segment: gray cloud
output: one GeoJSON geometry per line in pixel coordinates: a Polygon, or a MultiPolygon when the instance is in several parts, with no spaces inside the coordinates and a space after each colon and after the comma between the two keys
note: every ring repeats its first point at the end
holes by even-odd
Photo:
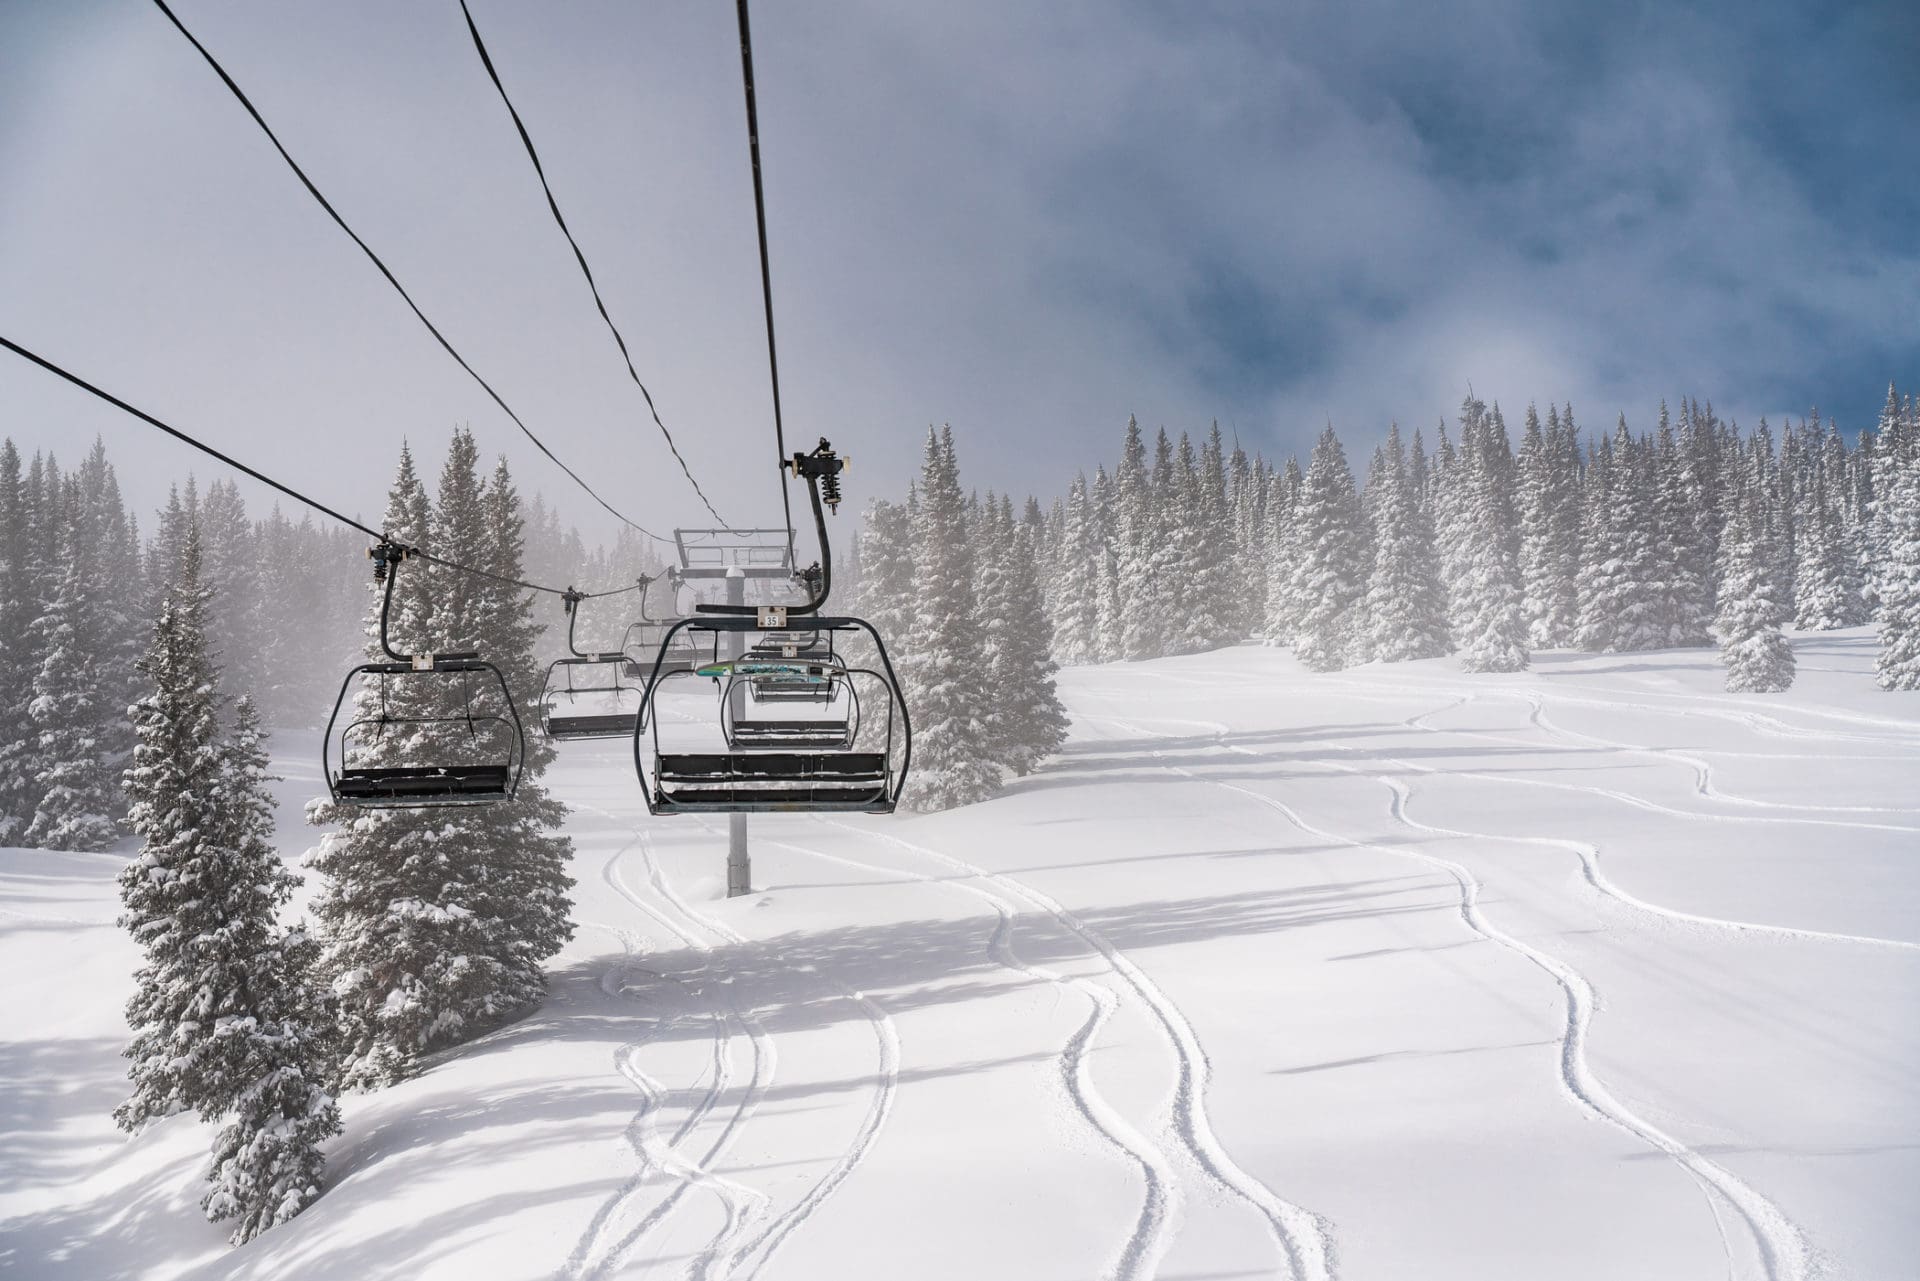
{"type": "MultiPolygon", "coordinates": [[[[1844,397],[1853,428],[1920,353],[1920,256],[1890,230],[1920,184],[1869,164],[1876,128],[1920,124],[1914,91],[1877,62],[1904,29],[1874,11],[1743,5],[1703,17],[1652,7],[1545,12],[1520,2],[1461,6],[888,5],[851,1],[755,12],[770,224],[789,421],[796,444],[826,433],[856,457],[855,493],[898,493],[930,422],[953,421],[970,483],[1052,492],[1074,468],[1108,456],[1127,412],[1178,430],[1218,418],[1270,453],[1295,449],[1328,417],[1363,440],[1392,417],[1427,428],[1473,385],[1516,411],[1529,398],[1572,399],[1588,423],[1647,419],[1659,395],[1699,394],[1748,419],[1844,397]],[[1757,83],[1750,66],[1789,53],[1867,73],[1832,91],[1757,83]]],[[[565,486],[449,363],[304,195],[191,50],[145,5],[26,5],[0,15],[0,330],[363,511],[378,509],[401,434],[437,447],[457,421],[514,458],[524,483],[562,498],[565,486]]],[[[225,7],[182,7],[315,176],[535,429],[647,519],[692,522],[697,509],[644,418],[450,6],[225,7]]],[[[696,471],[730,516],[770,520],[774,503],[752,223],[731,12],[682,0],[638,9],[605,1],[559,7],[476,6],[479,19],[645,376],[696,471]]],[[[97,430],[138,475],[137,496],[196,463],[14,363],[0,365],[1,432],[72,457],[97,430]]]]}

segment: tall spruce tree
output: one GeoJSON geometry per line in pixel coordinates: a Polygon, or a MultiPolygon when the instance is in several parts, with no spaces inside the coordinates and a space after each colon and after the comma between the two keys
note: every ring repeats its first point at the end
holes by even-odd
{"type": "Polygon", "coordinates": [[[1915,420],[1890,441],[1885,455],[1884,482],[1880,490],[1878,520],[1886,554],[1876,580],[1881,603],[1876,671],[1880,685],[1887,690],[1920,690],[1920,420],[1915,420]]]}
{"type": "Polygon", "coordinates": [[[973,550],[968,541],[966,506],[960,487],[951,427],[928,434],[913,532],[916,609],[900,668],[914,726],[914,760],[904,800],[912,809],[939,810],[976,802],[993,794],[1001,784],[983,716],[989,693],[984,680],[980,623],[974,595],[973,550]]]}
{"type": "Polygon", "coordinates": [[[1373,527],[1373,557],[1365,610],[1371,635],[1370,652],[1376,660],[1391,662],[1438,657],[1449,649],[1444,593],[1439,582],[1431,530],[1415,497],[1404,447],[1396,423],[1390,426],[1388,441],[1376,451],[1368,482],[1369,513],[1373,527]]]}
{"type": "Polygon", "coordinates": [[[1759,508],[1762,498],[1756,487],[1733,505],[1722,533],[1718,601],[1715,629],[1719,637],[1722,661],[1727,670],[1725,688],[1730,692],[1782,692],[1791,686],[1796,671],[1792,648],[1780,627],[1785,603],[1777,598],[1773,570],[1775,558],[1759,508]]]}
{"type": "Polygon", "coordinates": [[[35,671],[31,629],[39,610],[35,592],[33,559],[40,554],[30,545],[32,500],[18,450],[10,438],[0,442],[0,845],[19,844],[37,808],[39,784],[35,765],[37,733],[30,712],[35,671]]]}
{"type": "Polygon", "coordinates": [[[1295,560],[1289,594],[1297,611],[1292,640],[1293,653],[1307,669],[1318,672],[1339,670],[1365,658],[1365,600],[1371,557],[1368,532],[1344,450],[1332,426],[1328,424],[1316,443],[1295,509],[1291,539],[1295,560]]]}
{"type": "MultiPolygon", "coordinates": [[[[328,880],[315,910],[325,928],[326,962],[340,1004],[348,1084],[369,1088],[403,1078],[426,1050],[462,1041],[529,1007],[544,991],[543,962],[569,937],[566,863],[571,843],[557,832],[565,812],[545,793],[538,776],[553,756],[546,744],[527,742],[519,789],[511,801],[449,815],[417,810],[367,810],[316,802],[310,820],[341,825],[323,839],[312,863],[328,880]]],[[[398,649],[477,649],[502,670],[518,701],[530,699],[540,677],[531,651],[536,630],[517,588],[469,574],[426,566],[416,558],[396,570],[393,640],[398,649]]],[[[437,510],[430,502],[405,450],[383,526],[393,539],[505,577],[521,577],[519,502],[502,470],[490,488],[479,475],[472,437],[457,431],[443,468],[437,510]]],[[[425,691],[403,680],[390,689],[366,688],[357,697],[360,716],[458,717],[466,710],[464,687],[444,681],[425,691]]],[[[433,725],[393,725],[366,748],[369,764],[420,764],[448,747],[433,725]]],[[[377,654],[378,587],[370,606],[368,654],[377,654]]]]}
{"type": "Polygon", "coordinates": [[[1461,522],[1461,537],[1457,540],[1454,590],[1459,594],[1454,610],[1462,667],[1469,672],[1511,672],[1525,669],[1530,661],[1519,562],[1519,524],[1513,496],[1513,461],[1504,424],[1496,406],[1490,411],[1471,396],[1463,407],[1461,444],[1451,514],[1461,522]]]}
{"type": "Polygon", "coordinates": [[[41,655],[28,711],[36,731],[32,749],[39,782],[35,812],[23,839],[41,848],[103,851],[117,839],[123,806],[115,775],[119,760],[114,748],[125,705],[114,698],[116,681],[110,665],[112,645],[100,604],[100,532],[93,514],[75,505],[58,546],[59,580],[46,612],[29,630],[35,653],[41,655]]]}
{"type": "Polygon", "coordinates": [[[995,732],[995,761],[1024,776],[1065,741],[1068,721],[1055,686],[1056,665],[1051,657],[1052,629],[1040,600],[1035,531],[1031,525],[1014,523],[1010,504],[1002,498],[993,553],[1000,563],[991,594],[980,602],[987,640],[987,670],[990,699],[1000,710],[995,732]]]}
{"type": "Polygon", "coordinates": [[[138,740],[126,779],[132,825],[143,841],[141,853],[119,873],[124,925],[144,955],[126,1015],[135,1035],[126,1050],[135,1091],[115,1116],[127,1130],[185,1109],[220,1123],[204,1208],[213,1220],[233,1219],[236,1245],[295,1215],[321,1193],[322,1143],[340,1130],[337,1108],[326,1084],[333,1071],[333,1046],[324,996],[310,978],[315,951],[302,930],[282,931],[276,917],[296,885],[270,843],[273,810],[257,718],[248,699],[239,701],[232,738],[221,739],[218,674],[206,646],[207,589],[201,583],[198,532],[190,525],[178,550],[178,577],[162,599],[143,669],[152,691],[133,708],[138,740]]]}

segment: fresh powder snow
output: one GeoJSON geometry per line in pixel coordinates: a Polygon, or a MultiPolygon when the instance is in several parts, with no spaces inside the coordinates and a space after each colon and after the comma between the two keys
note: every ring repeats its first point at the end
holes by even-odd
{"type": "MultiPolygon", "coordinates": [[[[1869,630],[1795,635],[1800,677],[1786,695],[1728,695],[1714,650],[1535,655],[1527,672],[1465,676],[1447,659],[1311,675],[1280,649],[1256,647],[1061,673],[1072,736],[1061,754],[987,802],[927,817],[754,816],[754,895],[726,900],[724,824],[645,817],[625,743],[570,746],[546,778],[571,811],[577,927],[532,1015],[428,1061],[419,1077],[341,1100],[346,1132],[328,1146],[327,1193],[300,1217],[237,1249],[197,1211],[207,1160],[204,1128],[175,1116],[128,1140],[114,1129],[135,947],[114,924],[121,853],[0,853],[0,958],[6,965],[0,1268],[33,1278],[1176,1278],[1909,1278],[1920,1241],[1911,1195],[1920,1182],[1920,859],[1920,709],[1877,689],[1869,630]]],[[[301,806],[321,788],[304,735],[275,738],[283,857],[302,854],[301,806]]]]}

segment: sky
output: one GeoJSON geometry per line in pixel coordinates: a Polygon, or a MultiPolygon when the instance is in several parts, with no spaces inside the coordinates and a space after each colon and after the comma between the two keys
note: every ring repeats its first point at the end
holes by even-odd
{"type": "MultiPolygon", "coordinates": [[[[1252,452],[1301,453],[1328,421],[1362,452],[1394,421],[1431,430],[1471,391],[1518,417],[1528,402],[1571,402],[1583,425],[1651,427],[1661,399],[1694,396],[1745,423],[1821,410],[1851,432],[1872,425],[1890,380],[1920,388],[1920,6],[1890,3],[1208,3],[816,0],[755,8],[753,34],[783,399],[791,448],[828,436],[848,457],[851,500],[903,494],[931,424],[952,424],[967,485],[1048,496],[1116,452],[1125,421],[1203,433],[1215,419],[1252,452]]],[[[595,539],[612,526],[448,358],[302,188],[199,56],[147,0],[7,0],[0,21],[0,333],[329,503],[377,519],[403,438],[433,461],[461,424],[595,539]]],[[[315,181],[528,425],[618,508],[651,529],[709,523],[647,417],[466,33],[456,0],[311,5],[175,0],[175,10],[250,95],[315,181]]],[[[778,524],[778,493],[734,7],[721,1],[470,3],[643,377],[701,484],[731,524],[778,524]]],[[[0,435],[73,459],[100,435],[141,511],[159,505],[172,478],[219,467],[0,351],[0,435]]]]}

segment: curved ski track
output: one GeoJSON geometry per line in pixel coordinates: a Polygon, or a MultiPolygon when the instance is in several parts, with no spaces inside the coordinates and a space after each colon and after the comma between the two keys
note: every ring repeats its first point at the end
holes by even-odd
{"type": "MultiPolygon", "coordinates": [[[[1462,920],[1474,933],[1522,957],[1551,977],[1566,997],[1566,1015],[1560,1040],[1559,1075],[1563,1091],[1587,1112],[1674,1158],[1705,1191],[1725,1248],[1725,1234],[1711,1194],[1716,1193],[1739,1214],[1749,1228],[1769,1281],[1808,1281],[1816,1276],[1815,1262],[1798,1228],[1761,1193],[1619,1102],[1592,1073],[1586,1061],[1586,1045],[1594,1003],[1593,987],[1572,967],[1491,925],[1477,905],[1482,885],[1463,864],[1408,848],[1382,845],[1321,828],[1278,799],[1240,785],[1169,765],[1162,769],[1236,793],[1277,812],[1300,830],[1323,840],[1415,861],[1444,871],[1458,886],[1462,920]]],[[[1398,822],[1418,831],[1405,817],[1406,785],[1388,776],[1373,776],[1391,792],[1390,815],[1398,822]]],[[[1207,721],[1148,717],[1178,723],[1209,725],[1223,738],[1230,727],[1207,721]]],[[[1121,718],[1101,718],[1149,737],[1163,737],[1121,718]]],[[[1222,742],[1224,749],[1237,754],[1261,758],[1259,751],[1222,742]]],[[[1347,766],[1334,766],[1345,773],[1362,773],[1347,766]]]]}
{"type": "MultiPolygon", "coordinates": [[[[725,1278],[757,1252],[759,1257],[744,1275],[750,1279],[763,1270],[786,1240],[824,1204],[869,1154],[892,1109],[899,1083],[900,1045],[893,1018],[867,994],[835,979],[831,980],[845,998],[857,1007],[873,1029],[878,1048],[874,1098],[855,1135],[854,1142],[815,1185],[793,1205],[764,1225],[757,1234],[728,1248],[715,1262],[718,1277],[725,1278]]],[[[652,859],[649,844],[649,859],[654,886],[680,909],[729,942],[742,943],[746,940],[721,922],[695,910],[676,894],[652,859]]],[[[713,825],[702,823],[703,830],[717,832],[713,825]]]]}
{"type": "MultiPolygon", "coordinates": [[[[648,1038],[624,1044],[615,1053],[615,1068],[639,1090],[645,1102],[628,1129],[628,1138],[640,1161],[638,1169],[596,1214],[559,1274],[571,1281],[588,1281],[609,1276],[629,1259],[638,1245],[669,1216],[690,1188],[699,1187],[716,1195],[726,1217],[721,1229],[694,1258],[689,1276],[709,1278],[722,1250],[766,1206],[768,1198],[758,1190],[711,1172],[758,1104],[772,1078],[775,1062],[772,1045],[756,1021],[742,1014],[728,994],[726,1008],[708,1011],[715,1028],[713,1082],[668,1141],[659,1137],[657,1112],[666,1095],[661,1086],[641,1069],[638,1057],[648,1038]],[[715,1109],[733,1082],[733,1028],[746,1027],[753,1043],[753,1067],[739,1101],[701,1158],[688,1158],[679,1149],[715,1109]],[[678,1181],[643,1217],[601,1252],[597,1262],[587,1263],[611,1223],[656,1171],[678,1181]]],[[[613,854],[603,869],[603,880],[623,898],[685,944],[703,953],[711,949],[703,940],[632,890],[618,864],[638,843],[651,864],[651,851],[645,832],[635,828],[635,838],[613,854]]],[[[631,945],[623,930],[618,932],[627,951],[617,980],[603,975],[602,990],[618,990],[631,970],[631,945]]],[[[618,821],[619,817],[591,806],[578,806],[618,821]]],[[[684,990],[692,991],[681,979],[670,979],[684,990]]]]}
{"type": "MultiPolygon", "coordinates": [[[[891,866],[869,863],[784,840],[769,840],[772,844],[844,866],[959,893],[986,903],[996,914],[995,928],[986,946],[994,963],[1041,983],[1075,991],[1089,999],[1089,1014],[1063,1048],[1060,1064],[1062,1085],[1073,1108],[1089,1126],[1138,1168],[1144,1183],[1143,1204],[1130,1235],[1102,1276],[1124,1281],[1151,1277],[1170,1243],[1178,1218],[1179,1198],[1173,1170],[1165,1155],[1126,1120],[1098,1091],[1092,1079],[1090,1051],[1117,1007],[1117,999],[1107,987],[1092,980],[1072,977],[1022,959],[1012,946],[1017,913],[1003,896],[969,881],[933,876],[891,866]]],[[[844,825],[835,825],[866,838],[887,840],[844,825]]]]}
{"type": "MultiPolygon", "coordinates": [[[[1143,1001],[1176,1057],[1178,1072],[1172,1107],[1172,1131],[1193,1163],[1222,1192],[1254,1209],[1264,1218],[1280,1252],[1298,1281],[1333,1281],[1335,1260],[1330,1227],[1322,1218],[1279,1196],[1235,1163],[1213,1132],[1204,1101],[1211,1065],[1190,1022],[1161,988],[1105,936],[1050,897],[1015,878],[987,870],[937,850],[885,833],[874,836],[965,876],[996,886],[1046,913],[1102,957],[1111,971],[1143,1001]]],[[[843,822],[829,821],[829,825],[858,832],[843,822]]]]}

